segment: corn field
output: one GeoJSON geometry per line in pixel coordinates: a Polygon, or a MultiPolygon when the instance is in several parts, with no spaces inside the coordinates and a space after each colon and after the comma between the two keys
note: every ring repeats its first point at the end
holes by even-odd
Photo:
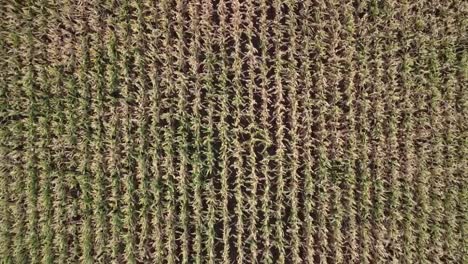
{"type": "Polygon", "coordinates": [[[0,4],[0,263],[271,263],[468,263],[468,119],[468,29],[468,2],[461,0],[172,0],[2,0],[0,4]]]}

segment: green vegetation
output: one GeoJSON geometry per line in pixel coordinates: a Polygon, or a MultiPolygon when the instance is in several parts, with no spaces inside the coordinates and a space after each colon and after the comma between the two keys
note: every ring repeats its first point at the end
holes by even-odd
{"type": "Polygon", "coordinates": [[[468,263],[468,178],[466,172],[468,157],[468,99],[467,2],[459,0],[366,0],[273,0],[125,0],[81,1],[59,0],[22,1],[8,0],[0,2],[0,205],[0,263],[372,263],[468,263]]]}

